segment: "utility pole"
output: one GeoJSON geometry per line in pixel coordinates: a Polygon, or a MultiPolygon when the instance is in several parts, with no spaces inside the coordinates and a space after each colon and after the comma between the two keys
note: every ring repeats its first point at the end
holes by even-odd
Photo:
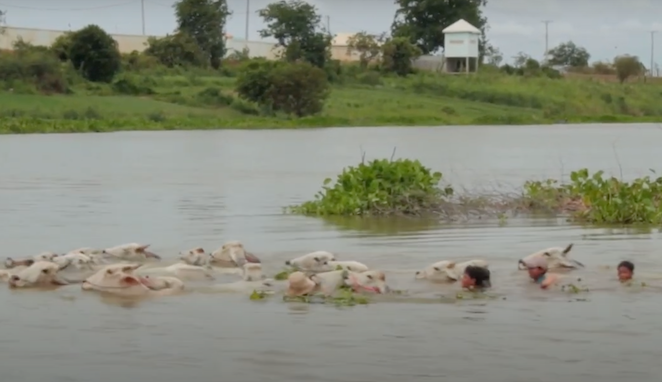
{"type": "Polygon", "coordinates": [[[330,36],[331,35],[330,22],[330,17],[328,14],[326,17],[326,22],[327,32],[330,36]]]}
{"type": "Polygon", "coordinates": [[[246,0],[246,10],[245,31],[245,42],[244,46],[247,51],[248,48],[249,34],[249,30],[250,10],[250,0],[246,0]]]}
{"type": "Polygon", "coordinates": [[[142,22],[142,32],[143,36],[146,35],[145,20],[145,4],[144,0],[141,0],[141,4],[142,22]]]}
{"type": "Polygon", "coordinates": [[[654,62],[655,46],[654,48],[655,39],[655,35],[657,31],[651,31],[651,57],[650,72],[650,76],[653,77],[654,75],[653,69],[655,65],[654,62]]]}
{"type": "Polygon", "coordinates": [[[541,21],[545,24],[545,49],[543,62],[547,62],[548,58],[549,46],[549,24],[553,22],[550,20],[545,20],[541,21]]]}

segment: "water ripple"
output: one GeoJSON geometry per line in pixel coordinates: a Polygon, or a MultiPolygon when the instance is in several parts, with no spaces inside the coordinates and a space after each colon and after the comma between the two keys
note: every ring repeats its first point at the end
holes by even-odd
{"type": "Polygon", "coordinates": [[[613,172],[623,168],[627,177],[640,176],[662,159],[658,128],[642,126],[556,126],[552,127],[329,129],[302,131],[242,131],[133,133],[0,137],[0,151],[7,166],[0,166],[0,239],[6,256],[20,256],[48,250],[61,251],[83,246],[107,246],[134,241],[151,243],[155,251],[171,259],[182,249],[194,247],[215,248],[225,240],[241,240],[274,270],[287,258],[320,248],[387,269],[394,287],[421,288],[411,272],[441,259],[486,258],[495,276],[495,292],[504,299],[442,303],[437,295],[454,295],[454,287],[443,288],[415,303],[387,301],[353,309],[278,303],[254,304],[242,296],[198,293],[133,305],[82,293],[75,285],[51,292],[13,292],[0,287],[0,366],[6,379],[16,382],[46,380],[69,382],[139,380],[146,382],[231,380],[235,382],[275,381],[400,382],[408,378],[432,382],[443,378],[459,382],[483,380],[498,382],[580,380],[585,381],[658,381],[661,338],[659,290],[622,290],[613,279],[613,265],[623,259],[636,259],[638,272],[662,278],[658,249],[659,229],[570,226],[562,219],[514,218],[504,222],[485,220],[454,224],[406,219],[319,219],[282,215],[282,207],[308,200],[318,189],[323,179],[358,161],[358,145],[373,157],[389,157],[394,146],[403,157],[416,158],[440,171],[455,184],[477,189],[518,186],[528,179],[559,176],[579,167],[613,172]],[[575,276],[600,285],[584,299],[535,289],[513,269],[518,258],[541,248],[574,243],[573,255],[589,266],[575,276]],[[622,163],[614,161],[614,144],[622,163]]]}

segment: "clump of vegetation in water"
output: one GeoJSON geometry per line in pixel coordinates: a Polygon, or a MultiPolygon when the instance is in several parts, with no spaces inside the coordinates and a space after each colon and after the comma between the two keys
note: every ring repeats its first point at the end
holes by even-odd
{"type": "Polygon", "coordinates": [[[287,280],[289,276],[289,275],[296,271],[294,268],[286,268],[281,271],[282,272],[277,273],[274,277],[275,280],[280,280],[278,281],[287,280]]]}
{"type": "Polygon", "coordinates": [[[319,215],[323,216],[336,215],[355,216],[418,215],[440,209],[441,205],[445,198],[453,195],[453,190],[450,186],[442,189],[438,186],[442,178],[441,172],[433,172],[421,164],[418,160],[400,159],[396,160],[378,159],[367,163],[363,161],[357,166],[348,166],[337,178],[335,184],[331,185],[332,179],[328,178],[324,180],[322,190],[315,196],[315,200],[305,202],[301,205],[289,207],[289,212],[304,215],[319,215]]]}
{"type": "MultiPolygon", "coordinates": [[[[349,288],[341,287],[335,294],[330,296],[318,295],[304,296],[290,297],[284,296],[282,301],[291,302],[331,304],[338,306],[345,306],[366,305],[370,302],[367,296],[355,293],[349,288]]],[[[271,296],[272,293],[254,290],[250,296],[250,300],[257,301],[263,300],[271,296]]]]}
{"type": "Polygon", "coordinates": [[[588,292],[590,291],[588,287],[579,286],[574,284],[575,283],[568,283],[570,284],[562,285],[560,290],[571,294],[578,294],[584,292],[588,292]]]}
{"type": "MultiPolygon", "coordinates": [[[[474,290],[472,291],[465,291],[457,292],[454,297],[454,300],[477,299],[496,299],[501,296],[498,296],[486,293],[480,290],[474,290]]],[[[447,296],[442,296],[442,299],[447,299],[447,296]]]]}
{"type": "Polygon", "coordinates": [[[533,182],[527,182],[524,187],[523,197],[529,208],[534,209],[545,209],[557,212],[570,212],[574,220],[592,223],[605,224],[662,224],[662,177],[652,178],[648,176],[637,178],[629,182],[613,177],[605,177],[603,171],[599,171],[592,174],[585,168],[571,173],[569,184],[561,184],[555,180],[549,180],[533,182]]]}
{"type": "Polygon", "coordinates": [[[250,296],[250,300],[256,301],[263,300],[272,295],[274,294],[266,291],[262,291],[254,290],[253,291],[250,296]]]}
{"type": "Polygon", "coordinates": [[[334,215],[351,216],[434,215],[451,220],[474,215],[498,217],[501,222],[510,214],[527,213],[569,214],[573,221],[600,224],[662,224],[662,177],[644,176],[628,182],[614,177],[607,177],[602,170],[592,174],[586,169],[571,172],[570,183],[563,183],[553,179],[526,182],[522,191],[514,194],[481,194],[457,193],[451,185],[439,186],[443,176],[440,172],[434,172],[416,160],[402,159],[394,160],[381,159],[345,168],[333,184],[330,178],[325,180],[321,190],[313,200],[287,208],[287,212],[304,215],[330,216],[334,215]]]}

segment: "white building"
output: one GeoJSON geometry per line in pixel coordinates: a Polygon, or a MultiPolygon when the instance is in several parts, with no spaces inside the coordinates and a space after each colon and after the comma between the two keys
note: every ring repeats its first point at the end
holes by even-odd
{"type": "Polygon", "coordinates": [[[442,31],[444,34],[444,43],[445,71],[453,73],[464,72],[469,73],[472,69],[477,71],[479,55],[479,39],[481,34],[480,30],[462,19],[460,19],[442,31]]]}

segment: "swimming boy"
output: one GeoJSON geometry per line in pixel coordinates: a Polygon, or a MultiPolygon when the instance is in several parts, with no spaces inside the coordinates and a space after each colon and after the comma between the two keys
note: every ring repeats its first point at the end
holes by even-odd
{"type": "Polygon", "coordinates": [[[624,282],[631,281],[633,277],[634,269],[635,268],[633,263],[629,261],[623,261],[618,264],[617,270],[617,274],[619,279],[619,281],[624,282]]]}
{"type": "Polygon", "coordinates": [[[462,287],[470,290],[477,289],[482,289],[491,287],[490,276],[490,271],[486,268],[474,266],[467,266],[464,273],[461,281],[462,287]]]}
{"type": "Polygon", "coordinates": [[[536,258],[526,263],[529,275],[533,281],[537,284],[539,284],[542,289],[546,289],[553,284],[558,280],[558,276],[554,274],[547,274],[548,266],[546,261],[542,258],[536,258]]]}

